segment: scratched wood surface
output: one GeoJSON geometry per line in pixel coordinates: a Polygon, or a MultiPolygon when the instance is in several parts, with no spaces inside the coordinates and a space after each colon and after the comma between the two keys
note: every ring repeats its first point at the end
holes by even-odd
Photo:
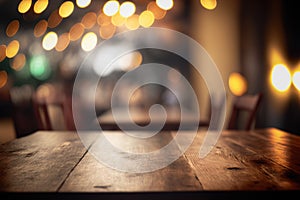
{"type": "MultiPolygon", "coordinates": [[[[121,172],[111,168],[100,162],[88,150],[75,132],[51,131],[39,131],[33,134],[13,141],[0,146],[0,192],[94,192],[98,194],[120,192],[151,192],[175,192],[182,191],[186,192],[217,191],[282,191],[300,191],[300,172],[298,155],[300,151],[300,137],[275,129],[271,128],[252,131],[223,131],[217,143],[210,153],[204,158],[199,158],[199,149],[205,136],[206,131],[199,131],[193,143],[184,154],[171,164],[164,168],[149,173],[135,173],[121,172]]],[[[166,131],[160,133],[149,139],[128,139],[123,132],[115,131],[107,132],[108,138],[112,143],[126,151],[137,153],[145,153],[160,149],[172,141],[174,133],[166,131]]],[[[87,146],[91,150],[98,147],[99,133],[87,133],[87,146]]],[[[137,163],[133,168],[141,169],[144,163],[137,163]]],[[[120,159],[127,159],[123,152],[119,152],[120,159]]],[[[150,166],[154,164],[150,161],[145,163],[150,166]]],[[[134,155],[129,159],[135,159],[134,155]]]]}

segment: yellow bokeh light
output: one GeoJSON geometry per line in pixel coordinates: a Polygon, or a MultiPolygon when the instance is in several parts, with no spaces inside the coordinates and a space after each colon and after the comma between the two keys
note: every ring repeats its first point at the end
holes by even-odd
{"type": "Polygon", "coordinates": [[[20,24],[18,20],[15,20],[11,21],[8,25],[6,29],[6,34],[8,37],[12,37],[18,32],[20,24]]]}
{"type": "Polygon", "coordinates": [[[46,34],[43,39],[42,44],[43,48],[48,51],[53,49],[56,45],[58,40],[58,37],[56,33],[54,32],[50,32],[46,34]]]}
{"type": "Polygon", "coordinates": [[[300,71],[298,71],[294,73],[293,78],[293,84],[296,88],[296,89],[300,91],[300,71]]]}
{"type": "Polygon", "coordinates": [[[288,69],[285,65],[281,64],[278,64],[273,67],[271,75],[271,82],[274,88],[279,91],[282,92],[287,91],[291,84],[291,75],[288,69]]]}
{"type": "Polygon", "coordinates": [[[200,0],[201,5],[205,8],[209,10],[212,10],[216,8],[217,4],[217,0],[200,0]]]}
{"type": "Polygon", "coordinates": [[[107,24],[109,25],[104,25],[100,27],[99,32],[100,37],[104,39],[108,39],[112,37],[114,34],[116,30],[116,27],[112,24],[107,24]]]}
{"type": "Polygon", "coordinates": [[[112,16],[116,14],[119,10],[120,5],[118,1],[114,0],[109,0],[111,1],[108,1],[104,4],[103,9],[103,13],[107,15],[108,16],[112,16]]]}
{"type": "Polygon", "coordinates": [[[35,37],[39,37],[43,35],[46,31],[47,30],[48,22],[46,20],[42,20],[40,21],[35,25],[34,30],[34,35],[35,37]]]}
{"type": "Polygon", "coordinates": [[[98,25],[102,26],[103,25],[107,25],[111,23],[111,17],[106,15],[103,13],[102,13],[97,17],[97,21],[98,25]]]}
{"type": "Polygon", "coordinates": [[[90,5],[91,1],[92,0],[76,0],[76,5],[80,8],[85,8],[90,5]]]}
{"type": "Polygon", "coordinates": [[[111,17],[111,23],[116,26],[121,26],[125,23],[126,19],[127,18],[122,17],[119,12],[117,13],[111,17]]]}
{"type": "Polygon", "coordinates": [[[70,42],[69,35],[68,33],[65,33],[61,35],[58,38],[58,39],[57,43],[55,47],[56,51],[60,52],[65,50],[68,46],[70,42]]]}
{"type": "Polygon", "coordinates": [[[155,19],[159,20],[163,18],[164,18],[164,17],[166,14],[166,10],[164,10],[157,6],[157,4],[153,1],[151,2],[147,5],[147,10],[151,11],[154,15],[155,19]]]}
{"type": "Polygon", "coordinates": [[[73,2],[69,1],[65,1],[59,8],[59,14],[62,18],[66,18],[68,17],[72,14],[74,10],[74,6],[73,2]]]}
{"type": "Polygon", "coordinates": [[[57,9],[53,11],[48,18],[48,27],[50,28],[54,28],[58,26],[61,22],[62,21],[62,17],[60,15],[58,10],[57,9]]]}
{"type": "Polygon", "coordinates": [[[246,93],[247,89],[247,82],[245,78],[239,73],[233,72],[235,73],[231,73],[229,77],[229,83],[228,81],[230,91],[236,96],[240,96],[246,93]]]}
{"type": "Polygon", "coordinates": [[[125,23],[126,27],[130,30],[137,30],[135,29],[139,28],[140,24],[139,23],[139,15],[135,14],[133,15],[128,18],[127,18],[125,23]]]}
{"type": "Polygon", "coordinates": [[[0,45],[0,62],[2,62],[6,57],[6,46],[4,45],[0,45]]]}
{"type": "Polygon", "coordinates": [[[97,20],[97,16],[96,13],[92,12],[89,12],[85,14],[81,21],[81,22],[86,29],[90,29],[91,28],[95,25],[97,20]]]}
{"type": "Polygon", "coordinates": [[[140,14],[139,19],[139,24],[144,27],[150,27],[154,22],[154,16],[152,12],[150,11],[146,11],[148,10],[144,11],[140,14]]]}
{"type": "Polygon", "coordinates": [[[80,23],[76,23],[78,24],[74,24],[71,28],[69,32],[69,37],[71,41],[75,41],[79,39],[83,35],[84,31],[84,26],[80,23]]]}
{"type": "Polygon", "coordinates": [[[23,0],[19,3],[18,7],[18,11],[21,13],[26,13],[30,8],[32,4],[32,0],[23,0]]]}
{"type": "Polygon", "coordinates": [[[4,87],[6,84],[8,80],[8,76],[6,71],[2,70],[4,71],[0,71],[0,88],[4,87]]]}
{"type": "Polygon", "coordinates": [[[90,51],[94,49],[96,47],[97,43],[97,35],[95,33],[91,32],[87,33],[83,36],[81,43],[81,46],[84,51],[90,51]]]}
{"type": "Polygon", "coordinates": [[[174,5],[174,4],[173,0],[156,0],[157,7],[158,5],[161,9],[166,10],[170,10],[174,5]]]}
{"type": "Polygon", "coordinates": [[[12,40],[14,41],[10,42],[6,49],[6,55],[8,58],[12,58],[18,53],[19,49],[20,46],[18,41],[16,40],[12,40]]]}
{"type": "Polygon", "coordinates": [[[126,1],[121,4],[119,12],[120,12],[120,15],[126,18],[131,16],[135,13],[136,9],[136,7],[134,3],[129,1],[126,1]]]}
{"type": "Polygon", "coordinates": [[[26,57],[25,55],[21,53],[22,54],[18,54],[17,57],[16,55],[11,64],[11,68],[17,71],[21,70],[24,66],[26,63],[26,57]]]}
{"type": "Polygon", "coordinates": [[[39,0],[35,2],[34,7],[34,12],[38,14],[42,13],[47,7],[49,2],[47,1],[49,0],[39,0]]]}

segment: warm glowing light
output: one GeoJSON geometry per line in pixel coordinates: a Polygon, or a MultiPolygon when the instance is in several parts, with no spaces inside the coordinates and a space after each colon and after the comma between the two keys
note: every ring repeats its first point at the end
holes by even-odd
{"type": "Polygon", "coordinates": [[[51,14],[48,19],[48,27],[50,28],[54,28],[58,26],[61,22],[62,21],[62,17],[60,15],[58,10],[56,10],[58,9],[54,10],[51,14]]]}
{"type": "Polygon", "coordinates": [[[6,46],[4,45],[0,45],[0,62],[2,62],[6,57],[6,46]]]}
{"type": "Polygon", "coordinates": [[[100,27],[99,32],[100,37],[104,39],[108,39],[112,37],[114,34],[116,30],[116,27],[112,24],[107,24],[109,25],[104,25],[100,27]]]}
{"type": "Polygon", "coordinates": [[[48,0],[39,0],[35,2],[34,7],[34,12],[38,14],[42,13],[47,7],[48,5],[48,0]]]}
{"type": "Polygon", "coordinates": [[[96,13],[92,12],[89,12],[85,14],[81,21],[81,22],[86,29],[90,29],[91,28],[95,25],[97,20],[97,16],[96,13]]]}
{"type": "Polygon", "coordinates": [[[83,36],[81,43],[81,46],[84,51],[90,51],[94,49],[96,47],[97,43],[97,35],[95,33],[91,32],[87,33],[83,36]]]}
{"type": "Polygon", "coordinates": [[[166,10],[170,10],[172,8],[174,4],[173,0],[156,0],[156,4],[162,9],[166,10]]]}
{"type": "Polygon", "coordinates": [[[121,68],[122,70],[127,71],[131,70],[141,65],[142,63],[143,58],[141,53],[139,51],[135,51],[135,52],[130,53],[123,56],[118,59],[115,64],[121,68]]]}
{"type": "Polygon", "coordinates": [[[56,33],[54,32],[50,32],[46,34],[43,39],[42,44],[42,45],[44,49],[50,51],[48,50],[52,50],[56,45],[58,40],[58,37],[56,33]]]}
{"type": "Polygon", "coordinates": [[[48,24],[46,20],[42,20],[40,21],[35,25],[34,30],[34,35],[35,37],[39,37],[41,36],[46,32],[48,24]]]}
{"type": "Polygon", "coordinates": [[[216,8],[217,4],[217,0],[200,0],[201,5],[205,8],[209,10],[212,10],[216,8]]]}
{"type": "Polygon", "coordinates": [[[73,2],[69,1],[66,1],[62,4],[61,5],[59,9],[59,14],[62,18],[66,18],[70,16],[73,12],[74,10],[74,6],[73,2]]]}
{"type": "Polygon", "coordinates": [[[164,18],[164,17],[166,14],[166,10],[164,10],[157,6],[157,4],[153,1],[151,2],[147,5],[147,10],[151,11],[154,15],[155,19],[159,20],[163,18],[164,18]]]}
{"type": "Polygon", "coordinates": [[[273,67],[271,75],[271,82],[275,89],[281,92],[287,91],[291,84],[291,75],[288,69],[285,65],[281,64],[278,64],[273,67]]]}
{"type": "Polygon", "coordinates": [[[49,66],[49,64],[47,58],[43,55],[39,55],[31,58],[29,64],[30,70],[30,74],[34,77],[39,80],[45,80],[50,77],[51,73],[51,69],[49,66]]]}
{"type": "Polygon", "coordinates": [[[240,96],[246,93],[247,89],[247,82],[245,78],[239,73],[233,72],[235,73],[230,74],[229,79],[229,88],[232,93],[237,96],[240,96]]]}
{"type": "Polygon", "coordinates": [[[103,13],[102,13],[97,17],[97,21],[98,25],[102,26],[103,25],[107,25],[111,23],[111,17],[106,15],[103,13]]]}
{"type": "Polygon", "coordinates": [[[24,54],[18,54],[13,60],[11,64],[11,68],[12,68],[17,71],[19,71],[23,68],[26,63],[26,58],[24,54]]]}
{"type": "Polygon", "coordinates": [[[121,26],[125,23],[126,19],[127,18],[122,17],[119,12],[117,14],[113,15],[111,19],[111,23],[116,26],[121,26]]]}
{"type": "Polygon", "coordinates": [[[108,16],[112,16],[116,14],[119,10],[119,6],[120,6],[119,2],[115,0],[112,0],[108,1],[104,4],[103,9],[103,13],[107,15],[108,16]]]}
{"type": "Polygon", "coordinates": [[[76,0],[76,5],[80,8],[85,8],[90,5],[91,1],[92,0],[76,0]]]}
{"type": "Polygon", "coordinates": [[[131,16],[135,13],[136,9],[136,8],[135,4],[129,1],[126,1],[122,3],[120,7],[120,15],[126,18],[131,16]]]}
{"type": "Polygon", "coordinates": [[[68,46],[70,42],[69,35],[69,33],[65,33],[61,35],[58,38],[58,39],[57,43],[55,47],[56,51],[60,52],[65,50],[68,46]]]}
{"type": "Polygon", "coordinates": [[[10,42],[6,49],[6,55],[8,58],[12,58],[18,53],[19,49],[20,46],[18,41],[16,40],[12,40],[14,41],[10,42]]]}
{"type": "Polygon", "coordinates": [[[296,88],[296,89],[300,91],[300,71],[298,71],[294,73],[293,78],[293,84],[296,88]]]}
{"type": "Polygon", "coordinates": [[[12,21],[8,24],[8,25],[6,29],[6,34],[8,37],[12,37],[18,32],[20,23],[19,22],[18,20],[14,20],[12,21]]]}
{"type": "Polygon", "coordinates": [[[6,71],[0,71],[0,88],[4,87],[6,84],[8,80],[8,76],[6,71]]]}
{"type": "Polygon", "coordinates": [[[26,13],[30,8],[32,4],[32,0],[23,0],[19,3],[18,7],[18,11],[21,13],[26,13]]]}
{"type": "Polygon", "coordinates": [[[139,24],[144,27],[150,27],[154,22],[154,16],[152,12],[150,11],[144,11],[140,14],[139,19],[139,24]]]}
{"type": "Polygon", "coordinates": [[[125,23],[126,27],[130,30],[137,30],[135,29],[139,28],[140,24],[139,23],[139,15],[135,14],[133,15],[128,18],[127,18],[125,23]]]}
{"type": "Polygon", "coordinates": [[[76,23],[78,24],[73,25],[70,30],[69,33],[69,37],[71,41],[75,41],[81,38],[84,32],[84,26],[80,23],[76,23]]]}

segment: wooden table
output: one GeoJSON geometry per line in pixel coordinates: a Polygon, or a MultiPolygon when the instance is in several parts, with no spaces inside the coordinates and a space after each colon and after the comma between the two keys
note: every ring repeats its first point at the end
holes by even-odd
{"type": "MultiPolygon", "coordinates": [[[[17,199],[28,196],[33,197],[41,195],[50,199],[64,197],[68,199],[150,199],[225,199],[258,198],[262,195],[281,197],[300,191],[300,136],[293,135],[274,128],[268,128],[254,131],[223,131],[217,143],[210,153],[204,158],[198,158],[199,149],[206,132],[199,130],[193,143],[181,157],[170,165],[157,171],[146,173],[127,173],[114,170],[103,165],[84,147],[76,132],[40,131],[33,134],[10,142],[0,146],[0,190],[2,195],[17,199]]],[[[175,132],[164,131],[146,145],[136,144],[128,142],[123,145],[129,149],[155,148],[168,143],[172,138],[175,132]]],[[[118,131],[106,132],[111,135],[116,141],[123,142],[124,133],[118,131]]],[[[89,142],[93,147],[93,138],[101,133],[86,132],[92,137],[89,142]]],[[[188,130],[183,134],[189,134],[188,130]]]]}
{"type": "Polygon", "coordinates": [[[122,130],[136,130],[135,125],[143,126],[147,126],[151,122],[153,126],[146,128],[149,130],[155,129],[160,126],[161,121],[165,121],[165,123],[161,130],[178,130],[179,126],[181,126],[181,130],[186,130],[195,129],[195,125],[199,127],[209,127],[209,120],[200,118],[200,120],[196,121],[197,117],[190,111],[186,110],[182,110],[182,111],[175,107],[171,107],[166,109],[166,118],[159,112],[153,111],[150,119],[149,110],[140,108],[130,108],[130,117],[134,123],[130,122],[130,120],[126,114],[126,110],[122,109],[115,109],[114,113],[118,118],[118,123],[116,123],[112,110],[109,110],[103,114],[98,117],[98,121],[100,125],[102,130],[120,130],[120,125],[122,126],[122,130]]]}

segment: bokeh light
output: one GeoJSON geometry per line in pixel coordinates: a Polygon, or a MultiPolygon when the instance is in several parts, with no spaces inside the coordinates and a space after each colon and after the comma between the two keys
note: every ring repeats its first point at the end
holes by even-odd
{"type": "Polygon", "coordinates": [[[216,8],[217,4],[217,0],[200,0],[201,5],[205,8],[209,10],[212,10],[216,8]]]}
{"type": "Polygon", "coordinates": [[[8,37],[12,37],[18,32],[20,24],[18,20],[15,20],[11,21],[8,25],[6,29],[6,34],[8,37]]]}
{"type": "Polygon", "coordinates": [[[58,10],[57,9],[53,11],[48,18],[48,27],[50,28],[54,28],[58,26],[61,22],[63,18],[60,15],[58,10]]]}
{"type": "Polygon", "coordinates": [[[103,13],[102,13],[97,17],[97,21],[98,25],[102,26],[103,25],[107,25],[111,23],[111,17],[106,15],[103,13]]]}
{"type": "Polygon", "coordinates": [[[91,2],[91,0],[76,0],[76,5],[80,8],[85,8],[89,6],[91,2]]]}
{"type": "Polygon", "coordinates": [[[56,51],[60,52],[65,50],[68,46],[70,42],[69,35],[69,33],[65,33],[61,35],[58,38],[58,39],[57,43],[55,47],[56,51]]]}
{"type": "Polygon", "coordinates": [[[49,2],[47,1],[49,0],[37,0],[34,5],[34,12],[38,14],[42,13],[47,7],[49,2]]]}
{"type": "Polygon", "coordinates": [[[133,15],[128,18],[127,18],[125,23],[126,27],[130,30],[137,30],[135,29],[139,28],[140,24],[139,23],[139,15],[135,14],[133,15]]]}
{"type": "Polygon", "coordinates": [[[109,25],[104,25],[100,27],[99,32],[100,37],[103,39],[107,39],[111,38],[114,34],[116,30],[116,27],[112,24],[107,24],[109,25]]]}
{"type": "Polygon", "coordinates": [[[154,15],[155,19],[159,20],[164,18],[166,14],[166,10],[162,9],[161,8],[157,6],[156,2],[153,1],[151,2],[147,5],[147,10],[151,11],[154,15]]]}
{"type": "Polygon", "coordinates": [[[36,55],[31,58],[29,63],[30,69],[30,74],[34,77],[39,80],[45,80],[50,77],[51,73],[51,68],[49,67],[49,63],[46,57],[47,56],[41,55],[36,55]]]}
{"type": "Polygon", "coordinates": [[[83,37],[81,42],[81,46],[84,51],[90,51],[94,49],[96,47],[97,43],[97,35],[93,32],[88,32],[90,33],[86,33],[83,37]]]}
{"type": "Polygon", "coordinates": [[[281,64],[278,64],[273,67],[271,75],[271,82],[273,86],[277,91],[282,92],[287,91],[291,84],[291,75],[288,69],[285,65],[281,64]]]}
{"type": "Polygon", "coordinates": [[[6,55],[8,58],[12,58],[18,53],[20,45],[19,42],[20,41],[14,40],[10,42],[6,49],[6,55]]]}
{"type": "Polygon", "coordinates": [[[136,9],[136,7],[134,3],[129,1],[126,1],[121,4],[119,12],[120,12],[120,15],[126,18],[131,16],[135,13],[136,9]]]}
{"type": "Polygon", "coordinates": [[[25,66],[26,62],[26,56],[22,53],[20,54],[19,54],[16,56],[14,58],[11,64],[11,68],[17,71],[19,71],[25,66]]]}
{"type": "Polygon", "coordinates": [[[20,2],[18,6],[18,11],[23,14],[24,13],[26,13],[30,8],[32,4],[32,0],[24,0],[20,1],[20,2]]]}
{"type": "Polygon", "coordinates": [[[121,26],[125,23],[126,19],[127,18],[124,18],[119,12],[117,13],[111,17],[111,23],[116,26],[121,26]]]}
{"type": "Polygon", "coordinates": [[[2,62],[6,57],[6,46],[4,45],[0,45],[0,62],[2,62]]]}
{"type": "Polygon", "coordinates": [[[247,89],[247,82],[245,78],[239,73],[235,72],[230,74],[228,84],[229,84],[229,88],[233,95],[234,94],[236,96],[240,96],[246,93],[247,89]]]}
{"type": "Polygon", "coordinates": [[[96,13],[92,12],[89,12],[85,14],[82,19],[81,22],[83,24],[84,28],[89,29],[93,27],[96,23],[97,19],[97,17],[96,13]]]}
{"type": "Polygon", "coordinates": [[[166,10],[170,10],[172,8],[174,4],[173,0],[156,0],[156,4],[162,9],[166,10]]]}
{"type": "Polygon", "coordinates": [[[109,0],[111,1],[108,1],[104,4],[103,9],[103,13],[107,15],[108,16],[112,16],[116,14],[119,10],[120,5],[118,1],[114,0],[109,0]]]}
{"type": "Polygon", "coordinates": [[[45,33],[47,29],[48,23],[46,20],[42,20],[40,21],[35,25],[34,30],[34,36],[36,37],[40,37],[45,33]]]}
{"type": "Polygon", "coordinates": [[[144,27],[150,27],[154,22],[154,16],[152,12],[150,11],[146,11],[148,10],[144,11],[140,14],[139,19],[139,24],[144,27]]]}
{"type": "Polygon", "coordinates": [[[0,89],[5,86],[8,80],[8,76],[6,71],[2,70],[0,72],[0,89]]]}
{"type": "Polygon", "coordinates": [[[70,16],[73,13],[74,9],[74,5],[72,1],[65,1],[64,4],[63,2],[59,8],[59,14],[62,18],[66,18],[70,16]]]}
{"type": "Polygon", "coordinates": [[[298,71],[294,73],[293,78],[293,84],[299,92],[300,90],[300,71],[298,71]]]}
{"type": "Polygon", "coordinates": [[[58,40],[58,37],[56,33],[54,32],[50,32],[46,34],[43,39],[42,44],[43,48],[48,51],[53,49],[56,45],[58,40]]]}
{"type": "Polygon", "coordinates": [[[78,24],[74,24],[71,28],[69,32],[69,37],[71,41],[75,41],[81,38],[84,32],[84,26],[80,23],[76,23],[78,24]]]}

